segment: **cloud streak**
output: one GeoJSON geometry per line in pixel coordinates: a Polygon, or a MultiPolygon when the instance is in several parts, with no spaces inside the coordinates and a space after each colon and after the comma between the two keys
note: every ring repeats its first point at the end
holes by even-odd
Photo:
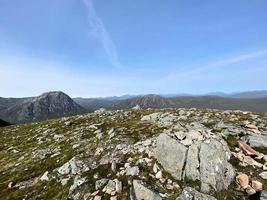
{"type": "Polygon", "coordinates": [[[94,8],[93,1],[91,0],[83,0],[88,12],[88,20],[90,27],[90,31],[100,40],[105,51],[111,64],[115,67],[118,68],[122,68],[122,65],[119,60],[116,46],[105,27],[105,26],[100,17],[99,18],[94,8]]]}
{"type": "Polygon", "coordinates": [[[246,61],[259,57],[267,55],[267,49],[263,49],[265,50],[262,50],[254,52],[231,57],[224,59],[218,60],[215,62],[205,65],[200,66],[189,70],[183,71],[177,71],[174,73],[169,74],[165,79],[171,79],[176,78],[189,77],[192,75],[199,73],[204,72],[208,70],[220,68],[226,66],[237,63],[246,61]]]}

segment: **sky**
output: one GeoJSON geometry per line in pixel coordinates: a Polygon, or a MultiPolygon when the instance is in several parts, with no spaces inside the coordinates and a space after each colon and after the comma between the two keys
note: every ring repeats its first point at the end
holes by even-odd
{"type": "Polygon", "coordinates": [[[200,94],[218,91],[225,92],[235,92],[253,90],[267,90],[267,0],[226,0],[222,1],[206,0],[113,0],[30,0],[23,1],[13,0],[0,0],[0,97],[14,97],[35,96],[48,91],[62,91],[73,97],[90,97],[109,96],[129,94],[145,94],[152,93],[163,94],[186,93],[200,94]]]}

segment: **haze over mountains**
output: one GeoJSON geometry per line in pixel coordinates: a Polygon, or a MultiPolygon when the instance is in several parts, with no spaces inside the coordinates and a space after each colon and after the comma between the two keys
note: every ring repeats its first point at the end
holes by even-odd
{"type": "Polygon", "coordinates": [[[138,104],[142,108],[205,108],[220,109],[224,110],[228,109],[235,110],[245,110],[259,112],[263,112],[267,111],[267,91],[252,91],[250,92],[245,92],[233,94],[213,93],[201,96],[193,95],[162,95],[151,94],[134,96],[136,95],[127,95],[119,97],[91,98],[71,98],[62,92],[48,92],[36,97],[18,98],[0,98],[0,119],[12,123],[22,123],[45,120],[48,119],[80,114],[88,112],[92,112],[98,109],[103,108],[111,110],[124,109],[130,109],[138,104]]]}

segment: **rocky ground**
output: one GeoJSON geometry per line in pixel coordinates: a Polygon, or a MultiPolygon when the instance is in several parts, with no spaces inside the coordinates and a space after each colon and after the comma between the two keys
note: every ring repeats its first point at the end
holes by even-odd
{"type": "Polygon", "coordinates": [[[157,200],[164,199],[189,200],[227,199],[254,199],[267,200],[267,114],[258,114],[249,112],[187,109],[149,109],[143,110],[136,107],[127,111],[111,111],[99,110],[95,113],[23,125],[5,127],[0,129],[0,199],[92,199],[96,200],[105,199],[157,200]]]}

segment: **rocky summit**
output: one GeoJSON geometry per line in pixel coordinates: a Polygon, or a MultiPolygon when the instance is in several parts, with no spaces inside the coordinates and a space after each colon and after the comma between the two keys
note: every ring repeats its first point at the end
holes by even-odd
{"type": "Polygon", "coordinates": [[[39,96],[35,97],[24,98],[18,99],[6,99],[0,98],[0,117],[6,121],[13,123],[22,123],[38,121],[61,117],[74,115],[77,114],[81,114],[85,112],[85,109],[73,101],[69,96],[62,92],[53,91],[55,92],[50,92],[44,93],[39,96]]]}
{"type": "Polygon", "coordinates": [[[0,199],[52,199],[97,200],[106,199],[115,200],[119,199],[142,200],[229,200],[252,199],[267,200],[267,113],[256,113],[240,111],[222,111],[210,109],[143,109],[135,105],[134,109],[124,110],[108,111],[101,109],[93,113],[21,125],[13,125],[0,128],[0,199]]]}

